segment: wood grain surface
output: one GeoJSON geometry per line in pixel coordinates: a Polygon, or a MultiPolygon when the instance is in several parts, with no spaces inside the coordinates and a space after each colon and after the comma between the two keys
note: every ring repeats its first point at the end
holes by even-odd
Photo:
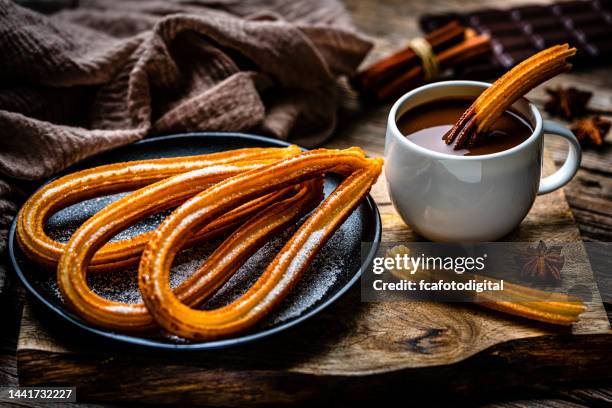
{"type": "MultiPolygon", "coordinates": [[[[424,396],[431,401],[440,400],[492,406],[605,406],[612,401],[610,389],[593,387],[610,385],[609,365],[612,342],[603,304],[595,300],[571,332],[491,312],[475,306],[425,303],[362,304],[356,287],[324,313],[292,331],[249,346],[217,352],[192,354],[151,354],[132,349],[123,350],[58,325],[27,306],[20,323],[17,318],[24,294],[15,284],[2,300],[6,310],[14,312],[4,325],[14,332],[22,326],[18,344],[8,336],[3,338],[0,375],[9,385],[16,382],[15,351],[16,347],[21,384],[77,384],[79,400],[96,402],[193,403],[261,406],[317,400],[329,402],[379,402],[384,398],[424,396]],[[539,400],[530,399],[535,395],[546,398],[539,400]],[[567,389],[568,384],[582,388],[567,389]]],[[[512,233],[508,240],[609,240],[612,235],[612,218],[610,165],[612,160],[609,142],[603,150],[586,150],[578,177],[564,189],[568,199],[559,191],[539,198],[521,227],[512,233]]],[[[491,4],[510,5],[518,1],[438,1],[385,1],[347,0],[357,26],[377,43],[369,61],[399,46],[418,32],[416,19],[420,13],[482,7],[491,4]]],[[[343,102],[338,132],[329,147],[362,146],[372,155],[382,155],[384,129],[389,105],[365,106],[348,90],[339,88],[343,102]]],[[[593,106],[605,111],[612,108],[612,81],[607,68],[564,75],[553,82],[574,85],[596,91],[593,106]]],[[[383,179],[372,189],[384,222],[384,241],[421,239],[402,223],[388,199],[383,179]]],[[[564,143],[551,140],[546,146],[557,164],[563,159],[564,143]]],[[[528,96],[539,105],[544,99],[543,89],[537,89],[528,96]]],[[[554,160],[546,159],[546,171],[552,171],[554,160]]]]}
{"type": "MultiPolygon", "coordinates": [[[[27,309],[23,317],[17,350],[19,381],[24,385],[53,384],[75,384],[82,399],[95,400],[181,403],[185,399],[209,405],[263,406],[282,403],[304,403],[316,400],[364,398],[388,382],[418,392],[411,374],[424,371],[433,378],[444,378],[449,392],[477,393],[483,385],[482,370],[483,364],[505,380],[487,384],[488,392],[501,392],[526,381],[532,386],[542,381],[583,379],[586,371],[594,380],[612,378],[607,366],[612,360],[601,351],[612,345],[609,323],[601,301],[596,297],[588,305],[588,310],[570,330],[556,328],[496,313],[472,305],[420,302],[360,303],[358,290],[354,290],[315,319],[286,334],[246,346],[175,360],[162,353],[137,357],[131,352],[119,353],[107,345],[61,338],[27,309]],[[547,374],[540,371],[548,364],[556,369],[547,374]],[[333,394],[329,393],[329,384],[335,384],[333,394]],[[577,354],[571,359],[566,358],[569,352],[577,354]]],[[[563,242],[579,240],[579,234],[562,191],[539,197],[524,223],[509,236],[507,240],[530,241],[541,239],[563,242]]],[[[380,178],[371,193],[380,207],[383,224],[383,241],[390,242],[420,240],[400,218],[389,201],[384,178],[380,178]]],[[[545,160],[545,172],[551,172],[555,167],[549,156],[545,160]]],[[[367,147],[374,145],[363,139],[359,145],[367,147]]],[[[381,132],[370,137],[377,140],[381,132]]],[[[347,143],[340,138],[335,143],[347,143]]],[[[590,274],[590,268],[580,273],[590,274]]]]}

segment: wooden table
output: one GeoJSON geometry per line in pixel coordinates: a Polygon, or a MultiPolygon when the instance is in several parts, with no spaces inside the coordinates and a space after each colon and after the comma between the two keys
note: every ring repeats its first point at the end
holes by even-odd
{"type": "MultiPolygon", "coordinates": [[[[585,151],[583,165],[576,179],[566,187],[565,192],[579,226],[583,240],[609,240],[612,235],[612,216],[610,195],[612,184],[610,174],[611,150],[608,146],[600,151],[590,150],[585,151]]],[[[374,59],[391,49],[400,46],[409,38],[418,33],[416,18],[423,12],[443,11],[458,7],[454,2],[433,0],[373,2],[362,0],[349,0],[346,5],[353,14],[355,22],[360,29],[375,39],[376,47],[369,60],[374,59]]],[[[381,155],[383,147],[383,135],[388,105],[365,109],[349,94],[345,94],[339,130],[330,146],[359,145],[367,149],[369,153],[381,155]]],[[[0,383],[16,384],[15,354],[16,335],[23,298],[22,290],[16,285],[12,285],[10,290],[1,300],[7,314],[2,315],[4,327],[9,329],[0,338],[2,348],[0,358],[0,383]]],[[[568,401],[581,405],[603,404],[612,400],[612,391],[607,388],[576,389],[557,388],[542,387],[541,392],[535,394],[533,389],[526,395],[513,395],[514,398],[541,397],[549,398],[544,400],[523,400],[493,404],[497,406],[523,406],[531,404],[560,405],[568,401]]],[[[580,87],[596,91],[593,105],[599,109],[610,110],[612,106],[612,82],[607,74],[609,70],[601,69],[567,75],[555,81],[562,82],[570,81],[580,87]]],[[[552,142],[547,145],[552,148],[553,156],[560,161],[563,157],[563,143],[552,142]]],[[[461,9],[482,6],[483,2],[461,1],[461,9]]],[[[536,90],[530,96],[536,103],[543,100],[542,90],[536,90]]],[[[507,6],[509,1],[499,2],[507,6]]]]}
{"type": "MultiPolygon", "coordinates": [[[[407,40],[419,34],[418,16],[424,13],[430,13],[454,11],[463,12],[473,9],[492,7],[511,7],[516,4],[535,3],[548,4],[548,0],[463,0],[459,1],[445,0],[414,0],[410,1],[394,0],[371,1],[367,0],[344,0],[353,17],[354,22],[359,29],[374,39],[375,47],[365,63],[373,61],[392,50],[403,46],[407,40]]],[[[584,149],[581,167],[573,181],[564,187],[564,192],[580,231],[582,240],[609,242],[612,238],[612,134],[608,134],[604,147],[584,149]]],[[[491,404],[506,407],[523,406],[607,406],[612,403],[612,388],[605,384],[605,388],[543,389],[541,395],[546,399],[528,399],[518,396],[515,401],[491,404]]],[[[547,86],[570,85],[595,92],[591,102],[592,107],[603,112],[609,119],[612,115],[612,80],[610,66],[600,68],[576,71],[551,80],[547,86]]],[[[375,112],[368,112],[365,119],[370,122],[368,132],[380,132],[380,128],[384,126],[385,114],[388,110],[388,104],[375,112]]],[[[550,138],[546,144],[558,165],[563,161],[567,150],[562,141],[550,138]]],[[[540,87],[529,94],[529,98],[541,107],[546,99],[544,89],[540,87]]],[[[612,314],[612,305],[605,303],[609,319],[612,314]]],[[[380,152],[382,147],[378,144],[376,152],[380,152]]]]}

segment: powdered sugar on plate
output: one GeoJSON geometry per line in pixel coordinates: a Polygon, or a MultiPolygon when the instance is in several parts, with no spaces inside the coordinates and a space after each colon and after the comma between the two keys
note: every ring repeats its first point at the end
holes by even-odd
{"type": "MultiPolygon", "coordinates": [[[[289,294],[273,312],[260,323],[259,328],[271,327],[298,317],[312,308],[325,299],[328,294],[344,286],[360,265],[360,246],[363,229],[361,207],[347,219],[326,244],[289,294]]],[[[212,309],[228,304],[244,293],[257,279],[287,241],[301,224],[303,220],[268,242],[258,251],[207,301],[200,307],[204,309],[212,309]]],[[[122,193],[88,200],[71,206],[58,212],[49,219],[46,228],[47,232],[52,238],[62,242],[67,242],[72,233],[86,220],[102,208],[126,194],[122,193]]],[[[141,301],[137,283],[137,267],[131,269],[88,274],[88,283],[95,293],[112,300],[133,303],[141,301]]],[[[199,268],[220,242],[216,240],[181,252],[175,261],[171,273],[171,286],[175,287],[199,268]]],[[[156,228],[170,211],[167,211],[144,219],[113,237],[113,241],[130,237],[156,228]]],[[[38,274],[38,279],[44,279],[46,289],[51,296],[62,299],[52,273],[45,278],[38,274]]],[[[337,179],[326,179],[325,193],[329,194],[337,184],[337,179]]],[[[183,342],[173,337],[164,336],[164,339],[173,342],[183,342]]]]}

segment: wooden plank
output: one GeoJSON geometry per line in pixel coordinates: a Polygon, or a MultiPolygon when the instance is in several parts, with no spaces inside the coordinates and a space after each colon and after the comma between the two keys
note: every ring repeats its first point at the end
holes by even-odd
{"type": "MultiPolygon", "coordinates": [[[[87,338],[75,337],[73,330],[52,330],[55,323],[40,318],[29,308],[25,308],[18,348],[18,361],[22,384],[73,384],[78,386],[79,398],[88,400],[169,403],[189,402],[216,405],[247,405],[256,406],[317,400],[379,403],[388,398],[414,399],[422,396],[433,402],[438,397],[500,398],[515,394],[517,387],[559,386],[577,378],[585,381],[610,379],[610,338],[609,328],[601,303],[594,302],[573,333],[498,314],[472,306],[422,303],[366,304],[360,302],[358,290],[354,288],[327,312],[289,332],[242,348],[198,354],[150,354],[131,349],[124,350],[87,338]]],[[[409,2],[394,0],[383,2],[348,0],[347,5],[359,27],[375,39],[376,47],[369,61],[402,44],[417,33],[415,17],[422,13],[482,7],[491,2],[465,0],[460,3],[436,0],[409,2]]],[[[343,100],[338,134],[329,147],[363,146],[369,154],[382,154],[388,105],[364,107],[351,91],[341,88],[343,100]]],[[[510,237],[517,240],[556,239],[560,241],[578,241],[580,236],[562,191],[539,198],[524,223],[510,237]]],[[[590,173],[583,180],[571,183],[566,192],[578,185],[581,190],[575,196],[588,192],[577,205],[577,216],[584,214],[584,226],[604,225],[600,235],[609,237],[606,209],[590,211],[589,207],[602,202],[590,173]]],[[[390,241],[420,239],[401,223],[386,194],[384,180],[379,180],[372,193],[379,204],[385,227],[384,239],[390,241]]],[[[609,74],[603,70],[563,76],[558,80],[597,90],[596,105],[609,110],[611,90],[609,74]]],[[[599,154],[586,154],[583,164],[591,173],[602,175],[596,181],[609,194],[610,151],[599,154]]],[[[561,395],[556,405],[569,399],[578,406],[604,401],[610,395],[596,391],[561,395]]],[[[529,96],[538,103],[543,99],[543,89],[538,89],[529,96]]],[[[562,147],[552,144],[553,157],[559,158],[562,147]]],[[[507,406],[527,406],[533,401],[518,401],[507,406]]],[[[550,172],[554,164],[547,158],[546,170],[550,172]]],[[[522,0],[508,0],[503,3],[509,6],[522,0]]]]}
{"type": "MultiPolygon", "coordinates": [[[[599,241],[609,241],[612,234],[612,145],[608,143],[602,148],[587,147],[583,149],[583,158],[581,167],[573,181],[568,184],[564,190],[584,239],[599,241]]],[[[564,158],[567,148],[562,141],[553,139],[547,143],[553,153],[553,157],[556,163],[560,164],[564,158]]],[[[612,131],[608,138],[612,135],[612,131]]]]}
{"type": "MultiPolygon", "coordinates": [[[[383,381],[401,381],[404,375],[420,368],[427,373],[443,376],[461,370],[479,381],[482,364],[494,364],[503,352],[505,371],[520,372],[524,382],[525,359],[513,351],[524,353],[531,338],[530,353],[545,363],[548,359],[558,370],[557,379],[571,380],[583,376],[586,364],[596,378],[607,378],[609,370],[599,368],[603,355],[596,359],[590,354],[605,344],[612,345],[612,336],[608,335],[610,327],[601,302],[596,296],[579,322],[569,331],[510,317],[470,305],[421,302],[360,303],[358,288],[353,288],[342,300],[311,321],[288,333],[251,345],[217,352],[171,358],[169,354],[151,354],[135,357],[132,352],[117,352],[111,346],[88,339],[77,341],[60,337],[34,316],[29,308],[25,309],[17,351],[21,384],[72,384],[77,386],[84,399],[99,400],[179,403],[188,394],[190,401],[212,405],[262,405],[287,402],[296,403],[326,398],[327,388],[321,384],[335,384],[349,396],[358,382],[371,391],[383,381]],[[576,359],[566,359],[564,347],[577,348],[589,347],[576,355],[580,368],[573,371],[576,359]],[[298,388],[287,388],[287,384],[299,384],[298,388]],[[361,379],[346,382],[346,377],[361,379]]],[[[577,241],[579,236],[562,191],[537,198],[533,209],[519,229],[509,236],[514,240],[577,241]]],[[[420,239],[402,221],[390,203],[383,176],[371,192],[380,206],[385,242],[420,239]]],[[[467,393],[477,392],[474,387],[448,379],[467,393]]],[[[546,172],[555,167],[551,158],[546,156],[546,172]]],[[[505,374],[509,387],[520,380],[505,374]]],[[[539,380],[531,375],[528,382],[539,380]]]]}
{"type": "MultiPolygon", "coordinates": [[[[471,358],[455,364],[426,367],[398,367],[398,363],[379,352],[381,346],[396,356],[422,356],[424,361],[444,348],[448,357],[457,356],[452,347],[465,349],[474,338],[484,338],[493,333],[444,310],[419,316],[420,326],[405,328],[407,312],[419,313],[418,310],[378,310],[386,315],[394,315],[394,320],[382,325],[376,320],[354,319],[355,313],[361,313],[357,291],[353,291],[334,308],[336,315],[323,315],[291,332],[241,348],[203,353],[153,355],[134,351],[119,353],[96,344],[96,353],[91,353],[92,343],[76,347],[72,353],[19,349],[19,367],[22,384],[71,384],[77,386],[79,400],[162,403],[177,404],[186,402],[213,405],[262,406],[338,399],[344,401],[378,402],[408,394],[412,398],[426,397],[435,402],[436,394],[423,395],[423,390],[435,386],[437,392],[446,397],[500,397],[515,387],[558,386],[571,379],[597,380],[610,379],[608,352],[612,343],[612,335],[552,335],[511,341],[488,348],[471,358]],[[368,370],[346,370],[345,361],[357,357],[368,370]],[[357,336],[346,336],[347,328],[359,331],[357,336]],[[339,322],[337,316],[348,316],[339,322]]],[[[466,306],[470,314],[481,315],[481,310],[466,306]]],[[[524,325],[524,331],[531,332],[529,325],[524,325]]],[[[27,311],[30,321],[35,321],[27,311]]]]}

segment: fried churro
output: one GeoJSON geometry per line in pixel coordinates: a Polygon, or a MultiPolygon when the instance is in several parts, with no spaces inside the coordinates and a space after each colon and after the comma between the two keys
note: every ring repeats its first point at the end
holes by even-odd
{"type": "MultiPolygon", "coordinates": [[[[101,166],[66,175],[44,186],[28,199],[19,213],[16,233],[20,246],[29,257],[39,263],[51,268],[55,267],[66,245],[49,238],[44,229],[45,221],[55,212],[72,204],[95,197],[136,189],[169,177],[197,169],[210,168],[214,166],[229,165],[225,168],[215,167],[216,173],[211,172],[205,183],[197,186],[185,194],[176,196],[176,201],[164,200],[165,206],[158,208],[162,210],[180,204],[181,200],[225,178],[301,152],[297,145],[284,148],[249,148],[196,156],[135,161],[101,166]]],[[[105,270],[132,265],[138,262],[140,254],[151,234],[145,233],[128,240],[109,243],[94,256],[90,268],[94,270],[105,270]]],[[[257,210],[267,205],[264,199],[258,207],[250,207],[241,213],[233,214],[242,220],[250,214],[249,210],[257,210]]],[[[195,238],[202,239],[210,238],[214,231],[210,228],[195,238]]],[[[229,227],[229,223],[225,222],[221,224],[229,227]]]]}
{"type": "Polygon", "coordinates": [[[443,138],[448,145],[455,142],[454,149],[458,150],[468,146],[473,146],[478,140],[480,136],[488,131],[499,116],[515,102],[530,90],[557,75],[570,69],[572,64],[567,63],[567,59],[576,53],[576,49],[566,44],[551,47],[534,55],[516,66],[497,80],[479,96],[465,112],[453,127],[443,138]]]}
{"type": "Polygon", "coordinates": [[[382,167],[382,159],[367,159],[361,149],[352,148],[340,151],[322,149],[304,153],[225,180],[209,188],[186,202],[169,215],[155,232],[144,251],[139,268],[139,285],[145,305],[156,321],[169,332],[192,340],[212,339],[233,334],[251,327],[269,312],[289,291],[298,280],[323,245],[366,195],[379,175],[382,167]],[[204,311],[192,309],[181,301],[172,291],[169,284],[170,267],[177,253],[187,242],[192,231],[201,228],[227,210],[264,194],[319,176],[329,172],[337,172],[349,175],[338,187],[312,214],[287,243],[253,286],[242,296],[228,305],[218,309],[204,311]]]}

